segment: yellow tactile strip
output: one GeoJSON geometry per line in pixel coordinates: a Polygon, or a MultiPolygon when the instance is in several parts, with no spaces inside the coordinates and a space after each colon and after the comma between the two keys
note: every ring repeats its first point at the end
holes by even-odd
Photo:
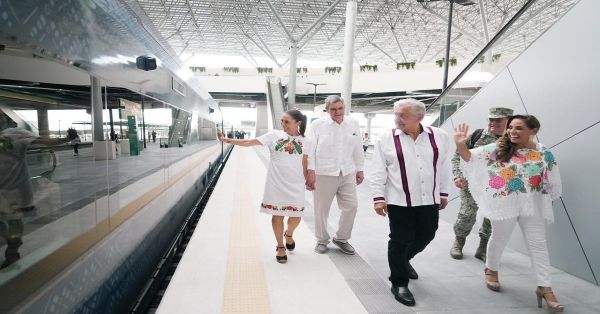
{"type": "MultiPolygon", "coordinates": [[[[247,167],[247,163],[243,163],[249,153],[255,153],[251,150],[237,147],[236,158],[230,159],[227,166],[235,167],[236,177],[236,185],[231,187],[234,191],[234,204],[230,232],[227,269],[226,270],[223,298],[223,313],[271,313],[267,285],[260,252],[259,241],[259,234],[256,226],[255,215],[259,202],[256,195],[257,191],[253,182],[253,167],[247,167]]],[[[275,255],[275,248],[272,254],[275,255]]]]}

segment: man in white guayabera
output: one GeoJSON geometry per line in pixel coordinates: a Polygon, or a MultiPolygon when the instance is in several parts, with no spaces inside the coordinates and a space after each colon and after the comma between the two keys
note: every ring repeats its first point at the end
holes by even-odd
{"type": "Polygon", "coordinates": [[[421,124],[425,114],[425,104],[414,99],[405,99],[394,103],[394,109],[396,128],[383,133],[375,144],[371,175],[369,181],[376,213],[383,216],[388,216],[390,229],[388,247],[388,259],[390,270],[390,280],[392,284],[392,292],[396,300],[408,306],[415,306],[415,299],[408,287],[409,279],[418,279],[418,274],[409,262],[414,256],[424,250],[433,239],[438,228],[439,210],[445,208],[448,202],[448,192],[450,185],[451,170],[450,161],[454,151],[454,146],[448,134],[443,130],[435,127],[425,126],[421,124]]]}
{"type": "Polygon", "coordinates": [[[317,120],[313,122],[308,136],[313,144],[308,155],[308,172],[306,182],[307,189],[313,192],[314,199],[315,233],[317,241],[315,249],[316,253],[325,254],[328,250],[327,245],[330,241],[330,236],[327,230],[329,211],[335,196],[341,213],[338,229],[332,241],[343,253],[351,255],[355,254],[355,249],[349,243],[358,206],[356,186],[362,183],[364,176],[363,171],[364,157],[360,129],[357,121],[345,115],[345,105],[343,99],[335,94],[326,98],[325,103],[329,116],[317,120]]]}

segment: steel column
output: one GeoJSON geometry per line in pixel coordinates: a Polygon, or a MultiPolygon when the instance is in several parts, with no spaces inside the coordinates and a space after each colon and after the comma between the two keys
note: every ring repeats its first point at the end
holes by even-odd
{"type": "Polygon", "coordinates": [[[290,47],[291,53],[289,67],[289,75],[287,87],[288,101],[288,110],[295,108],[296,87],[297,65],[298,43],[294,41],[292,42],[290,47]]]}
{"type": "Polygon", "coordinates": [[[348,0],[346,8],[345,35],[343,55],[342,82],[342,98],[344,99],[346,107],[346,114],[349,115],[351,111],[352,82],[354,51],[354,45],[356,28],[357,8],[357,4],[356,0],[348,0]]]}
{"type": "Polygon", "coordinates": [[[448,28],[446,46],[446,52],[444,66],[444,71],[443,86],[442,90],[445,90],[447,86],[449,61],[450,49],[451,36],[452,22],[453,10],[454,0],[449,0],[450,4],[449,9],[448,28]]]}
{"type": "Polygon", "coordinates": [[[97,77],[91,76],[91,93],[92,115],[92,127],[93,141],[104,141],[103,120],[103,110],[102,93],[100,80],[97,77]]]}

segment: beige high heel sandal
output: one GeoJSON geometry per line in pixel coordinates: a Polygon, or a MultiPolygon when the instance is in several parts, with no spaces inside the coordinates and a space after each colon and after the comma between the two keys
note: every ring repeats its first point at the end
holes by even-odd
{"type": "Polygon", "coordinates": [[[543,298],[546,302],[548,310],[553,313],[559,313],[564,311],[564,305],[560,304],[557,300],[553,292],[551,287],[539,287],[539,285],[535,291],[537,298],[538,304],[538,308],[542,308],[542,300],[543,298]]]}
{"type": "Polygon", "coordinates": [[[493,271],[487,268],[486,267],[484,271],[485,275],[485,280],[487,288],[493,291],[500,291],[500,285],[498,277],[498,271],[493,271]]]}

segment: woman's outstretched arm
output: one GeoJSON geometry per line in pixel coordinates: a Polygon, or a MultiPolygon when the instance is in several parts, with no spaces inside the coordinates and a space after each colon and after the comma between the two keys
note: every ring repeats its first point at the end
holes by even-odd
{"type": "Polygon", "coordinates": [[[235,145],[248,147],[250,146],[261,145],[263,144],[256,139],[235,139],[225,138],[223,134],[219,128],[217,128],[217,132],[218,138],[221,141],[225,143],[229,143],[235,145]]]}

